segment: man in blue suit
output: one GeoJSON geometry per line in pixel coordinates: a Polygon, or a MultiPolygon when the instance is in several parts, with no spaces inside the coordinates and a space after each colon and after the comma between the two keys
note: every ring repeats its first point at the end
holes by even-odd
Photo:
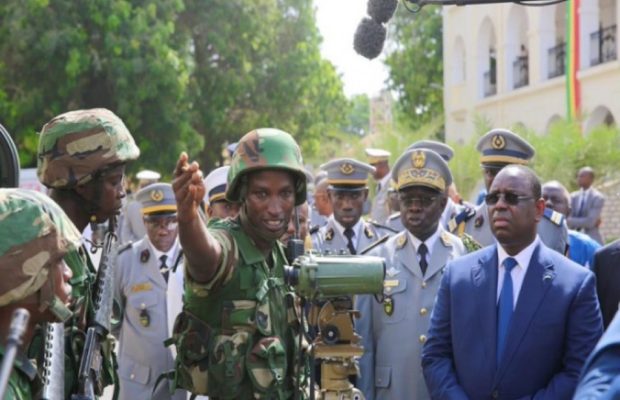
{"type": "Polygon", "coordinates": [[[620,398],[620,312],[618,312],[586,363],[573,400],[614,400],[620,398]]]}
{"type": "Polygon", "coordinates": [[[570,399],[575,391],[580,370],[603,330],[593,273],[545,246],[537,235],[537,224],[543,216],[545,204],[541,196],[541,184],[533,171],[523,166],[510,165],[501,170],[495,178],[485,199],[488,209],[488,217],[497,243],[450,262],[444,274],[433,310],[428,338],[422,353],[422,368],[432,399],[570,399]]]}

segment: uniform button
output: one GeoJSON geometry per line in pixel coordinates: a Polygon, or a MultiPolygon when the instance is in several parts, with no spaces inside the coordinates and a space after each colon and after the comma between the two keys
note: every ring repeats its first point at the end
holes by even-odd
{"type": "Polygon", "coordinates": [[[426,308],[421,308],[420,311],[420,315],[423,316],[427,315],[428,311],[426,308]]]}
{"type": "Polygon", "coordinates": [[[133,373],[130,375],[130,379],[133,380],[134,380],[135,376],[133,373]]]}
{"type": "Polygon", "coordinates": [[[385,291],[388,293],[389,293],[393,290],[392,289],[391,287],[387,287],[386,289],[385,287],[385,291]]]}
{"type": "Polygon", "coordinates": [[[427,339],[426,335],[420,335],[419,338],[419,342],[423,344],[425,343],[427,339]]]}
{"type": "Polygon", "coordinates": [[[426,288],[427,284],[426,281],[423,281],[422,284],[422,288],[426,288]]]}
{"type": "Polygon", "coordinates": [[[497,390],[494,390],[492,393],[492,398],[496,399],[499,398],[499,394],[497,390]]]}

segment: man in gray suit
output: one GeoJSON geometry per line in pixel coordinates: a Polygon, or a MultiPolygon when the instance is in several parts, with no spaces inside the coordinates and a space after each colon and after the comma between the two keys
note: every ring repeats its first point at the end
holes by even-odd
{"type": "Polygon", "coordinates": [[[166,379],[153,391],[156,381],[161,374],[174,368],[174,360],[170,349],[164,347],[163,341],[169,337],[169,322],[175,318],[168,315],[168,281],[178,279],[177,274],[182,274],[182,268],[178,268],[181,258],[181,251],[177,237],[176,201],[170,184],[160,183],[150,185],[140,190],[136,195],[137,201],[141,204],[146,234],[141,240],[127,245],[119,251],[117,266],[115,273],[115,298],[120,307],[119,325],[112,331],[119,339],[118,357],[120,385],[119,399],[128,399],[182,400],[187,396],[185,391],[177,390],[174,395],[170,395],[166,379]]]}
{"type": "Polygon", "coordinates": [[[367,400],[382,399],[430,399],[420,365],[422,347],[425,342],[435,297],[445,265],[448,261],[467,253],[460,239],[444,230],[439,221],[447,202],[447,191],[452,179],[449,168],[441,156],[428,148],[407,150],[396,163],[392,173],[393,179],[397,182],[402,218],[406,229],[371,250],[368,254],[385,258],[386,264],[386,277],[384,285],[383,302],[379,303],[373,295],[358,296],[356,307],[362,315],[356,322],[356,330],[361,336],[365,352],[360,361],[361,377],[357,381],[367,400]]]}
{"type": "MultiPolygon", "coordinates": [[[[481,154],[481,165],[487,192],[495,177],[501,169],[510,164],[527,165],[535,153],[534,148],[525,140],[513,132],[503,129],[493,129],[480,138],[477,145],[477,149],[481,154]]],[[[487,205],[483,203],[474,209],[467,208],[453,218],[449,223],[449,231],[460,236],[465,232],[483,247],[496,243],[490,228],[487,205]]],[[[563,215],[550,209],[545,209],[543,218],[537,226],[538,233],[541,239],[547,246],[560,253],[565,254],[568,242],[568,229],[563,215]]]]}
{"type": "Polygon", "coordinates": [[[348,158],[339,158],[331,161],[321,166],[320,169],[327,171],[328,195],[334,212],[329,218],[327,224],[312,234],[313,249],[322,252],[357,254],[374,242],[384,236],[395,233],[383,226],[373,221],[365,221],[362,215],[364,204],[368,196],[368,175],[374,172],[374,167],[356,160],[348,158]]]}
{"type": "Polygon", "coordinates": [[[584,167],[579,170],[577,182],[581,190],[571,193],[571,204],[572,212],[568,219],[568,224],[570,228],[583,232],[601,244],[605,244],[603,238],[599,230],[602,210],[605,202],[605,196],[600,192],[592,187],[595,177],[594,170],[589,167],[584,167]]]}

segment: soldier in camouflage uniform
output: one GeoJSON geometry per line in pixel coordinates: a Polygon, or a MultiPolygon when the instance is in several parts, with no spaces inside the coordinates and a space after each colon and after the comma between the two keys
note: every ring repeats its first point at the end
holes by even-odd
{"type": "MultiPolygon", "coordinates": [[[[13,311],[17,308],[26,308],[30,314],[29,324],[24,334],[23,343],[30,343],[35,331],[35,325],[46,322],[64,321],[70,300],[71,287],[69,283],[71,271],[62,258],[70,251],[75,251],[80,245],[80,234],[62,210],[46,196],[38,192],[21,189],[0,189],[0,267],[2,271],[2,279],[0,283],[0,336],[3,340],[7,335],[13,311]]],[[[42,383],[35,367],[28,359],[24,353],[18,352],[14,366],[14,371],[10,377],[4,399],[30,399],[34,398],[42,383]]],[[[0,355],[4,355],[4,348],[0,347],[0,355]]]]}
{"type": "MultiPolygon", "coordinates": [[[[126,163],[138,158],[140,152],[128,130],[120,118],[107,109],[92,109],[67,112],[56,117],[43,126],[40,136],[38,151],[38,176],[40,181],[50,189],[49,195],[67,214],[81,233],[89,223],[102,223],[114,218],[120,212],[125,194],[123,183],[126,163]]],[[[77,390],[77,373],[84,335],[84,329],[92,312],[92,287],[95,281],[96,272],[83,246],[78,251],[70,252],[65,258],[73,273],[73,296],[76,302],[71,328],[67,330],[67,353],[65,393],[69,396],[77,390]],[[82,263],[84,256],[88,262],[82,263]]],[[[105,347],[103,375],[104,385],[114,384],[117,380],[112,351],[113,343],[111,339],[105,347]]]]}
{"type": "Polygon", "coordinates": [[[285,251],[278,240],[286,231],[294,207],[306,201],[306,181],[300,149],[292,137],[283,131],[268,128],[251,131],[241,139],[234,154],[228,176],[227,200],[242,203],[238,218],[221,220],[207,227],[199,212],[200,203],[206,192],[198,163],[189,163],[187,154],[182,153],[177,164],[173,183],[178,209],[179,237],[186,256],[184,310],[175,322],[174,341],[177,347],[177,362],[174,380],[177,385],[197,394],[207,394],[212,399],[293,399],[297,388],[303,388],[305,367],[299,368],[299,354],[296,348],[299,326],[295,295],[284,282],[285,251]]]}

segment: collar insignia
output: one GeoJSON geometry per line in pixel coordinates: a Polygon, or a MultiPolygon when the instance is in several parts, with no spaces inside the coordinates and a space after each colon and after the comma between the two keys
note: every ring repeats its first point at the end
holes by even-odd
{"type": "Polygon", "coordinates": [[[484,219],[482,215],[479,215],[475,220],[474,225],[476,228],[480,228],[484,223],[484,219]]]}
{"type": "Polygon", "coordinates": [[[325,236],[325,240],[330,241],[332,240],[334,236],[334,232],[333,228],[330,228],[326,231],[325,236]]]}
{"type": "Polygon", "coordinates": [[[407,235],[404,233],[398,237],[398,238],[396,242],[397,246],[397,249],[402,249],[405,245],[407,242],[407,235]]]}
{"type": "Polygon", "coordinates": [[[400,270],[397,269],[392,266],[390,268],[386,270],[386,275],[391,278],[392,277],[393,277],[400,273],[400,270]]]}
{"type": "Polygon", "coordinates": [[[502,135],[498,134],[492,138],[491,143],[492,148],[496,150],[501,150],[505,148],[506,144],[506,142],[502,135]]]}
{"type": "Polygon", "coordinates": [[[148,249],[146,249],[142,251],[140,255],[140,261],[143,263],[149,262],[148,261],[150,257],[150,253],[148,249]]]}
{"type": "Polygon", "coordinates": [[[369,239],[374,237],[374,234],[372,230],[369,226],[365,226],[364,231],[365,234],[368,239],[369,237],[369,239]]]}
{"type": "Polygon", "coordinates": [[[444,230],[441,235],[441,239],[445,247],[452,247],[452,239],[450,235],[446,232],[444,230]]]}

